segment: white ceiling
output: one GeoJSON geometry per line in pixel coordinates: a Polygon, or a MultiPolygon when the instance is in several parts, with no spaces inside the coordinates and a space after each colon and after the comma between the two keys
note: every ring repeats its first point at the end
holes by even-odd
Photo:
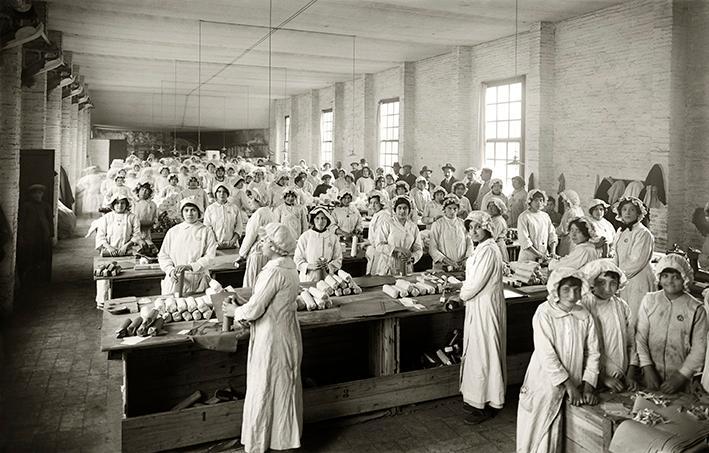
{"type": "MultiPolygon", "coordinates": [[[[257,45],[269,32],[269,0],[48,0],[48,29],[63,31],[63,50],[73,51],[73,63],[79,65],[96,108],[93,114],[93,123],[127,127],[203,129],[267,128],[269,89],[268,75],[269,55],[267,38],[257,45]]],[[[357,73],[382,71],[405,61],[413,61],[447,52],[456,45],[472,45],[511,35],[515,33],[515,0],[315,0],[273,0],[272,25],[276,26],[310,3],[307,9],[271,36],[271,99],[300,93],[352,78],[353,34],[355,43],[357,73]]],[[[537,21],[557,21],[620,3],[616,0],[519,0],[518,14],[520,31],[537,21]]]]}

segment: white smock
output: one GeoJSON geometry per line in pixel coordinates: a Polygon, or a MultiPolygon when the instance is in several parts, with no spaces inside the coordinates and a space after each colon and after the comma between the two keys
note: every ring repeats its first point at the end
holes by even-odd
{"type": "Polygon", "coordinates": [[[569,313],[560,308],[557,302],[547,300],[538,307],[532,320],[534,344],[534,350],[520,392],[517,421],[516,452],[554,453],[563,451],[562,415],[562,405],[565,394],[564,382],[570,378],[573,385],[578,386],[584,381],[596,387],[599,370],[600,356],[596,328],[592,315],[578,303],[569,313]]]}
{"type": "Polygon", "coordinates": [[[567,255],[549,262],[549,269],[554,270],[560,268],[572,268],[578,270],[588,263],[601,258],[594,244],[589,241],[587,241],[578,245],[567,255]]]}
{"type": "Polygon", "coordinates": [[[391,213],[386,209],[382,209],[373,215],[369,226],[367,238],[370,244],[367,248],[365,254],[367,259],[366,274],[371,276],[371,270],[373,266],[381,266],[376,262],[382,259],[381,253],[377,251],[376,247],[374,247],[374,239],[377,235],[380,228],[383,223],[391,220],[391,213]]]}
{"type": "Polygon", "coordinates": [[[607,378],[613,377],[622,379],[625,375],[629,366],[631,353],[634,349],[634,331],[630,321],[630,310],[627,303],[617,296],[613,296],[609,299],[601,299],[590,293],[582,297],[580,304],[590,312],[594,319],[599,343],[599,348],[601,355],[599,381],[604,384],[607,378]]]}
{"type": "Polygon", "coordinates": [[[707,314],[701,302],[686,293],[671,301],[666,296],[663,290],[646,294],[642,301],[638,314],[636,345],[640,368],[653,364],[662,382],[668,379],[677,371],[689,380],[704,368],[707,344],[707,314]]]}
{"type": "Polygon", "coordinates": [[[302,342],[300,328],[296,314],[296,300],[299,290],[298,276],[293,260],[289,257],[278,257],[268,261],[256,280],[249,302],[235,309],[235,320],[245,320],[250,322],[250,336],[247,366],[246,391],[242,420],[241,441],[247,453],[261,453],[270,450],[282,450],[299,448],[303,425],[302,390],[300,371],[302,356],[302,342]]]}
{"type": "Polygon", "coordinates": [[[527,209],[519,216],[517,225],[518,233],[518,238],[520,245],[519,261],[534,261],[538,259],[532,252],[525,250],[531,246],[541,253],[546,253],[550,244],[557,242],[557,238],[555,229],[548,214],[543,211],[533,212],[527,209]]]}
{"type": "Polygon", "coordinates": [[[434,264],[440,263],[447,258],[458,264],[462,264],[470,253],[469,246],[463,221],[457,217],[450,219],[444,216],[434,222],[431,226],[429,248],[429,252],[434,264]]]}
{"type": "Polygon", "coordinates": [[[508,224],[509,228],[516,228],[519,215],[527,209],[527,191],[523,189],[519,189],[521,190],[516,190],[510,195],[509,199],[508,224]]]}
{"type": "Polygon", "coordinates": [[[183,294],[190,294],[204,292],[208,286],[209,280],[209,267],[216,254],[217,244],[213,230],[199,221],[190,224],[183,222],[174,226],[167,231],[157,258],[161,269],[165,272],[166,276],[161,283],[162,295],[171,295],[179,291],[177,287],[177,282],[173,281],[169,274],[179,265],[190,265],[193,270],[184,272],[184,279],[183,294]]]}
{"type": "MultiPolygon", "coordinates": [[[[382,222],[373,240],[373,244],[381,259],[375,260],[372,264],[371,275],[396,275],[401,267],[398,258],[394,257],[394,249],[399,246],[412,252],[413,263],[419,262],[423,254],[423,248],[419,230],[417,225],[411,220],[407,219],[404,225],[396,218],[392,218],[388,221],[382,222]]],[[[407,273],[412,272],[414,264],[410,263],[407,266],[407,273]]]]}
{"type": "Polygon", "coordinates": [[[609,252],[613,247],[616,233],[613,225],[609,221],[604,218],[597,220],[592,217],[586,217],[594,227],[597,238],[604,238],[606,242],[606,248],[609,252]]]}
{"type": "Polygon", "coordinates": [[[95,246],[97,250],[110,246],[117,249],[122,247],[127,243],[131,241],[135,242],[140,239],[140,223],[136,215],[129,212],[117,213],[113,211],[108,213],[96,220],[96,229],[95,246]]]}
{"type": "Polygon", "coordinates": [[[506,240],[507,234],[507,223],[502,215],[497,215],[492,217],[490,222],[492,238],[499,248],[501,253],[502,258],[505,263],[509,263],[509,256],[507,248],[506,240]]]}
{"type": "Polygon", "coordinates": [[[266,259],[262,256],[261,243],[262,239],[260,229],[273,221],[273,215],[271,207],[262,207],[257,210],[249,219],[246,226],[245,235],[240,247],[239,254],[242,258],[246,257],[246,266],[243,287],[251,287],[256,281],[256,277],[266,263],[266,259]]]}
{"type": "Polygon", "coordinates": [[[559,226],[557,228],[557,235],[559,239],[559,243],[557,249],[557,254],[561,256],[568,255],[575,248],[575,244],[571,240],[569,235],[570,221],[576,218],[584,217],[583,209],[579,206],[572,206],[567,208],[561,218],[559,226]]]}
{"type": "Polygon", "coordinates": [[[320,232],[310,229],[302,234],[298,239],[294,259],[297,268],[299,272],[299,277],[301,282],[316,282],[324,279],[330,273],[336,273],[342,266],[342,251],[338,236],[328,228],[320,232]],[[320,269],[314,270],[307,270],[308,264],[317,264],[322,257],[328,264],[328,271],[326,272],[320,269]]]}
{"type": "Polygon", "coordinates": [[[416,187],[410,191],[409,196],[413,200],[416,210],[421,214],[422,214],[427,204],[432,201],[431,193],[426,189],[421,190],[416,187]]]}
{"type": "Polygon", "coordinates": [[[333,225],[333,230],[337,228],[347,234],[357,231],[362,231],[362,220],[361,215],[358,209],[351,205],[344,207],[337,207],[332,211],[333,225]]]}
{"type": "Polygon", "coordinates": [[[238,248],[239,246],[238,236],[243,235],[243,224],[242,213],[235,205],[228,203],[221,204],[218,202],[214,202],[205,209],[204,220],[204,224],[212,228],[215,234],[215,237],[218,244],[227,243],[238,248]]]}
{"type": "Polygon", "coordinates": [[[615,244],[614,263],[626,274],[628,281],[625,287],[620,291],[619,296],[628,303],[631,310],[633,325],[637,317],[638,309],[643,298],[647,293],[656,290],[656,279],[650,264],[654,247],[654,238],[652,234],[645,226],[638,222],[630,228],[618,232],[615,244]]]}
{"type": "Polygon", "coordinates": [[[151,230],[157,219],[157,205],[151,200],[138,199],[132,206],[132,212],[137,216],[140,223],[141,238],[150,241],[151,239],[151,230]]]}
{"type": "Polygon", "coordinates": [[[422,216],[421,221],[423,224],[427,225],[427,229],[431,229],[433,222],[439,218],[444,216],[444,208],[442,204],[434,200],[432,200],[425,205],[422,216]]]}
{"type": "Polygon", "coordinates": [[[359,193],[367,194],[373,190],[375,186],[374,180],[370,177],[362,177],[357,180],[355,186],[358,194],[359,193]]]}
{"type": "Polygon", "coordinates": [[[479,208],[480,210],[487,211],[487,207],[491,200],[495,198],[499,199],[503,202],[505,206],[509,207],[509,204],[507,196],[503,194],[505,193],[494,194],[491,189],[490,191],[486,193],[483,197],[481,201],[481,205],[479,208]]]}
{"type": "Polygon", "coordinates": [[[498,409],[504,405],[506,382],[506,304],[504,296],[502,279],[503,263],[498,247],[492,239],[487,239],[479,244],[466,262],[466,278],[461,289],[460,296],[465,303],[465,316],[463,350],[460,377],[460,388],[464,402],[479,409],[484,409],[486,404],[498,409]]]}
{"type": "Polygon", "coordinates": [[[284,224],[290,228],[294,238],[298,238],[302,233],[308,229],[308,225],[307,210],[304,205],[297,204],[295,205],[287,205],[285,202],[273,209],[274,221],[284,224]]]}
{"type": "Polygon", "coordinates": [[[188,188],[181,191],[181,197],[182,199],[190,197],[195,197],[199,200],[201,200],[201,206],[209,206],[210,202],[209,201],[208,196],[204,189],[198,188],[192,189],[188,188]]]}

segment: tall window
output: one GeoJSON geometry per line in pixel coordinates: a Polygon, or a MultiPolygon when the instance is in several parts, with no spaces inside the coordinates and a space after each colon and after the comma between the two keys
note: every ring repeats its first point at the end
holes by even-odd
{"type": "Polygon", "coordinates": [[[511,179],[515,176],[522,176],[524,157],[524,79],[515,79],[493,83],[489,83],[484,86],[484,122],[485,126],[484,139],[484,159],[485,165],[493,170],[493,177],[502,179],[505,183],[504,191],[510,193],[512,189],[511,179]]]}
{"type": "Polygon", "coordinates": [[[385,172],[391,170],[393,163],[399,160],[399,99],[381,100],[379,106],[379,166],[384,168],[385,172]]]}
{"type": "Polygon", "coordinates": [[[283,153],[283,162],[287,162],[289,158],[289,148],[290,126],[290,116],[285,116],[284,121],[284,130],[283,153]]]}
{"type": "Polygon", "coordinates": [[[321,111],[321,164],[327,162],[332,164],[333,154],[333,113],[332,109],[329,109],[321,111]]]}

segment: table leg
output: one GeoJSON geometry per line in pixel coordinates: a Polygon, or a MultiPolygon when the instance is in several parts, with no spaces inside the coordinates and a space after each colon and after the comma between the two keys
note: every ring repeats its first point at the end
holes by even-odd
{"type": "Polygon", "coordinates": [[[370,323],[370,371],[373,376],[383,376],[392,375],[398,373],[400,364],[399,345],[400,331],[398,318],[389,318],[376,321],[370,323]]]}

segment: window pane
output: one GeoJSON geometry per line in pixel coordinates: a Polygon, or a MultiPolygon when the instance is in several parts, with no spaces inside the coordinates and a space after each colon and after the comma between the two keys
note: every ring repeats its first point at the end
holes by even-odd
{"type": "Polygon", "coordinates": [[[485,159],[493,159],[494,157],[494,143],[487,142],[485,146],[485,159]]]}
{"type": "Polygon", "coordinates": [[[505,103],[503,104],[498,104],[497,107],[497,120],[505,120],[509,119],[509,104],[505,103]]]}
{"type": "Polygon", "coordinates": [[[521,102],[513,102],[509,104],[509,119],[521,119],[521,102]]]}
{"type": "Polygon", "coordinates": [[[501,143],[496,143],[495,146],[495,159],[499,160],[503,160],[503,161],[507,159],[507,145],[506,141],[501,143]]]}
{"type": "Polygon", "coordinates": [[[508,102],[509,100],[509,85],[502,85],[497,87],[497,102],[499,103],[504,102],[508,102]]]}
{"type": "Polygon", "coordinates": [[[520,143],[518,142],[508,142],[508,157],[510,157],[510,160],[516,156],[519,158],[520,156],[520,143]]]}
{"type": "Polygon", "coordinates": [[[497,88],[495,87],[490,87],[486,89],[485,100],[486,104],[496,103],[497,101],[497,97],[496,92],[497,88]]]}
{"type": "Polygon", "coordinates": [[[513,121],[510,121],[509,126],[509,137],[512,138],[517,138],[521,137],[521,121],[517,120],[513,121]]]}
{"type": "Polygon", "coordinates": [[[497,138],[508,138],[508,122],[506,121],[501,121],[497,123],[497,138]]]}
{"type": "Polygon", "coordinates": [[[485,137],[487,139],[492,139],[497,138],[496,126],[496,122],[491,122],[486,124],[486,128],[485,137]]]}
{"type": "Polygon", "coordinates": [[[393,113],[398,114],[399,112],[399,102],[394,102],[393,105],[393,113]]]}
{"type": "Polygon", "coordinates": [[[485,121],[494,121],[497,119],[496,116],[496,104],[486,105],[485,116],[485,121]]]}
{"type": "Polygon", "coordinates": [[[509,97],[510,101],[521,101],[522,97],[522,86],[521,82],[519,82],[510,85],[510,93],[509,97]]]}

